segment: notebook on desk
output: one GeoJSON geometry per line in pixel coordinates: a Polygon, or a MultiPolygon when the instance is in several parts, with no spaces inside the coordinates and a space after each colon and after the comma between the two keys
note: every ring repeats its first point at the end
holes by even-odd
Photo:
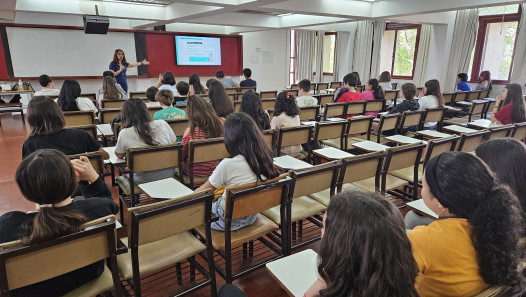
{"type": "Polygon", "coordinates": [[[317,260],[318,256],[316,252],[310,249],[297,253],[266,264],[266,267],[269,272],[288,294],[289,296],[298,297],[302,297],[318,277],[317,264],[317,260]]]}

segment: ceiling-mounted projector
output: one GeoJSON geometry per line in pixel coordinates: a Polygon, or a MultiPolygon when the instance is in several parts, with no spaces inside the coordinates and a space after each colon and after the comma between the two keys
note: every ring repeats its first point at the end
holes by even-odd
{"type": "Polygon", "coordinates": [[[109,18],[106,16],[100,16],[98,13],[98,9],[97,4],[95,7],[96,11],[96,15],[83,15],[84,29],[85,34],[107,34],[107,33],[109,26],[109,18]]]}

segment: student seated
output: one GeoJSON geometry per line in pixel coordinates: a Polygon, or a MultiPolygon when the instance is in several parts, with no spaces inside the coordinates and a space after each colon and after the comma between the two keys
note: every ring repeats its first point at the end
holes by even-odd
{"type": "MultiPolygon", "coordinates": [[[[190,174],[189,169],[189,141],[195,139],[203,139],[214,138],[223,136],[222,127],[222,123],[210,104],[198,96],[190,95],[187,99],[187,114],[189,122],[189,126],[184,132],[182,141],[183,147],[183,161],[182,163],[183,171],[187,176],[190,174]]],[[[193,167],[193,173],[194,177],[205,177],[210,176],[220,161],[210,161],[208,162],[196,163],[193,167]]]]}
{"type": "Polygon", "coordinates": [[[91,136],[86,131],[79,129],[64,129],[65,123],[64,115],[57,104],[45,96],[36,96],[29,102],[27,110],[27,120],[30,127],[30,133],[22,147],[22,158],[36,151],[42,149],[55,149],[60,151],[67,155],[72,155],[90,152],[100,152],[105,160],[109,158],[108,153],[102,149],[101,145],[91,136]]]}
{"type": "Polygon", "coordinates": [[[418,110],[420,106],[419,107],[419,103],[414,100],[415,95],[416,97],[417,90],[415,85],[411,83],[406,83],[402,85],[402,87],[401,92],[404,98],[403,102],[399,103],[391,109],[388,113],[391,114],[402,113],[405,111],[409,111],[418,110]]]}
{"type": "MultiPolygon", "coordinates": [[[[119,206],[113,201],[110,190],[104,182],[95,171],[86,157],[70,161],[62,152],[50,149],[43,149],[32,153],[24,158],[18,167],[15,175],[15,179],[21,192],[26,199],[40,205],[39,210],[32,212],[13,211],[6,213],[0,217],[0,243],[8,242],[21,239],[23,244],[29,245],[48,241],[63,236],[80,231],[83,223],[119,212],[119,206]],[[76,190],[78,185],[85,199],[72,200],[72,195],[76,190]]],[[[100,261],[90,265],[54,278],[14,290],[9,293],[12,297],[25,296],[35,296],[58,297],[85,284],[101,275],[104,269],[105,261],[100,261]]]]}
{"type": "Polygon", "coordinates": [[[411,252],[411,246],[405,232],[401,214],[395,206],[377,194],[359,191],[346,191],[333,196],[323,217],[323,228],[321,232],[322,239],[318,257],[318,271],[320,276],[312,285],[304,295],[305,297],[324,296],[380,296],[413,297],[418,296],[414,286],[416,277],[418,272],[415,260],[411,252]]]}
{"type": "MultiPolygon", "coordinates": [[[[121,111],[122,117],[122,129],[119,134],[115,150],[115,155],[119,158],[125,158],[127,148],[150,146],[154,146],[175,143],[176,137],[173,131],[166,121],[162,120],[151,120],[149,113],[145,104],[141,99],[135,98],[131,98],[126,101],[121,111]]],[[[135,173],[134,178],[134,183],[139,184],[167,178],[173,177],[174,173],[174,167],[147,172],[135,173]]]]}
{"type": "Polygon", "coordinates": [[[383,71],[380,75],[378,80],[380,85],[383,89],[384,90],[392,90],[391,77],[391,76],[389,71],[383,71]]]}
{"type": "Polygon", "coordinates": [[[39,91],[35,92],[34,96],[43,96],[54,97],[58,97],[60,90],[56,89],[54,83],[48,75],[44,74],[38,78],[39,83],[42,87],[43,88],[39,91]]]}
{"type": "MultiPolygon", "coordinates": [[[[300,111],[292,94],[285,92],[280,92],[276,99],[276,103],[274,111],[274,116],[270,123],[272,129],[278,130],[282,128],[293,127],[300,126],[300,119],[299,115],[300,111]]],[[[299,155],[302,149],[302,145],[295,145],[297,146],[281,147],[281,155],[289,155],[295,157],[299,155]]]]}
{"type": "Polygon", "coordinates": [[[248,90],[243,94],[241,103],[239,111],[247,114],[253,119],[261,131],[265,130],[270,129],[270,123],[269,116],[267,112],[263,110],[261,101],[258,93],[253,90],[248,90]]]}
{"type": "Polygon", "coordinates": [[[181,119],[185,119],[186,115],[185,111],[173,106],[172,105],[174,99],[173,95],[171,91],[166,89],[162,89],[164,90],[159,90],[156,95],[156,101],[160,103],[162,110],[158,111],[154,114],[154,120],[162,120],[181,119]]]}
{"type": "Polygon", "coordinates": [[[114,78],[107,76],[103,78],[103,93],[98,96],[97,99],[98,104],[99,108],[102,108],[102,100],[114,100],[123,99],[123,98],[121,94],[117,89],[116,84],[114,78]]]}
{"type": "Polygon", "coordinates": [[[157,83],[156,86],[159,90],[170,90],[173,94],[175,97],[178,93],[176,86],[176,82],[174,76],[170,71],[163,73],[159,74],[159,78],[157,83]]]}
{"type": "Polygon", "coordinates": [[[208,90],[210,85],[213,81],[217,81],[217,79],[213,78],[211,78],[207,80],[205,84],[205,85],[208,90]]]}
{"type": "Polygon", "coordinates": [[[350,73],[343,78],[343,83],[342,87],[338,88],[335,93],[333,98],[333,102],[361,101],[361,93],[356,90],[357,78],[354,74],[350,73]]]}
{"type": "Polygon", "coordinates": [[[490,71],[489,71],[485,70],[487,71],[482,71],[479,76],[479,82],[476,87],[475,90],[491,90],[492,88],[491,84],[492,84],[490,71]]]}
{"type": "Polygon", "coordinates": [[[306,79],[302,79],[298,84],[298,94],[299,96],[295,99],[298,106],[299,107],[315,106],[318,105],[318,100],[310,95],[310,90],[311,84],[310,80],[306,79]]]}
{"type": "Polygon", "coordinates": [[[189,85],[187,82],[183,81],[179,81],[176,85],[176,87],[178,95],[174,95],[174,100],[173,105],[186,105],[186,98],[188,95],[189,89],[189,85]]]}
{"type": "MultiPolygon", "coordinates": [[[[117,90],[121,96],[122,99],[128,99],[128,98],[127,94],[120,85],[115,81],[113,72],[111,71],[104,71],[103,74],[103,79],[106,77],[112,77],[115,83],[115,88],[116,86],[117,90]]],[[[100,85],[97,92],[96,97],[98,101],[100,99],[98,99],[103,93],[103,85],[100,85]]]]}
{"type": "Polygon", "coordinates": [[[216,72],[216,79],[222,83],[225,88],[229,88],[238,87],[240,86],[234,81],[230,78],[225,78],[224,72],[221,70],[220,70],[216,72]]]}
{"type": "Polygon", "coordinates": [[[503,90],[501,95],[497,96],[495,105],[492,111],[492,116],[491,114],[490,120],[495,123],[502,124],[510,124],[526,122],[526,104],[523,96],[522,89],[521,85],[513,83],[506,86],[503,90]]]}
{"type": "Polygon", "coordinates": [[[351,74],[355,76],[356,77],[356,81],[357,85],[362,85],[359,73],[357,72],[352,72],[351,74]]]}
{"type": "Polygon", "coordinates": [[[147,98],[150,102],[145,103],[148,109],[149,108],[156,107],[160,107],[160,103],[156,101],[156,94],[160,91],[156,88],[158,87],[150,86],[146,91],[146,96],[147,98]]]}
{"type": "Polygon", "coordinates": [[[200,82],[200,79],[198,75],[199,74],[193,73],[189,76],[189,82],[188,80],[189,86],[189,95],[205,95],[207,94],[204,87],[200,82]]]}
{"type": "MultiPolygon", "coordinates": [[[[419,110],[424,110],[427,108],[435,108],[439,107],[444,108],[444,99],[440,88],[440,84],[438,80],[434,79],[426,82],[423,89],[420,91],[418,103],[419,105],[419,110]]],[[[424,125],[424,129],[433,130],[436,126],[438,122],[425,122],[424,125]]]]}
{"type": "Polygon", "coordinates": [[[465,73],[462,73],[458,74],[456,79],[457,87],[457,92],[468,92],[472,90],[470,86],[467,82],[468,78],[468,75],[465,73]]]}
{"type": "Polygon", "coordinates": [[[257,86],[257,82],[255,80],[251,79],[252,72],[251,69],[247,68],[245,68],[244,70],[243,68],[243,73],[245,80],[241,81],[239,85],[241,86],[239,87],[255,87],[257,86]]]}
{"type": "Polygon", "coordinates": [[[518,243],[523,231],[523,219],[517,197],[491,173],[488,167],[478,158],[468,153],[458,152],[446,152],[431,159],[426,165],[422,179],[422,197],[426,206],[441,218],[428,225],[415,227],[408,235],[419,270],[416,282],[416,288],[420,296],[476,296],[492,285],[507,286],[513,287],[513,292],[523,280],[523,276],[517,271],[517,266],[523,255],[519,250],[518,243]]]}
{"type": "Polygon", "coordinates": [[[79,97],[81,94],[81,89],[80,85],[76,80],[70,79],[66,79],[63,84],[58,97],[57,103],[63,111],[86,111],[90,110],[97,114],[97,109],[93,102],[89,98],[83,97],[79,97]]]}
{"type": "Polygon", "coordinates": [[[226,117],[234,112],[234,106],[232,100],[228,96],[223,85],[220,81],[215,80],[210,83],[208,91],[208,95],[210,100],[210,102],[218,117],[220,117],[223,123],[226,117]]]}
{"type": "MultiPolygon", "coordinates": [[[[279,176],[279,170],[273,166],[273,153],[263,140],[263,136],[256,124],[247,114],[241,113],[235,113],[227,117],[224,126],[224,143],[229,154],[234,157],[223,159],[215,169],[207,181],[195,191],[200,191],[208,189],[214,190],[222,186],[226,188],[233,186],[247,184],[274,178],[279,176]]],[[[222,196],[212,204],[212,212],[218,216],[219,220],[212,223],[211,228],[215,230],[224,231],[225,227],[225,223],[224,219],[225,213],[226,192],[223,192],[222,196]]],[[[257,219],[257,214],[256,214],[232,220],[231,229],[233,231],[252,224],[257,219]]]]}
{"type": "MultiPolygon", "coordinates": [[[[369,80],[365,87],[365,91],[361,94],[361,100],[380,99],[385,99],[385,95],[383,90],[378,81],[378,80],[373,78],[369,80]]],[[[369,111],[371,112],[366,112],[365,115],[372,115],[376,117],[378,113],[377,111],[369,111]]]]}

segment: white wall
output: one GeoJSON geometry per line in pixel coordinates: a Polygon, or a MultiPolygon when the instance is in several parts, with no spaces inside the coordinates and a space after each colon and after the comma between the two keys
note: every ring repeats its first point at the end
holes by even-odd
{"type": "Polygon", "coordinates": [[[252,78],[257,81],[257,86],[259,91],[272,90],[283,90],[288,84],[288,76],[289,54],[287,50],[287,43],[289,42],[287,30],[286,29],[275,30],[259,32],[243,33],[243,68],[249,67],[252,71],[252,78]]]}

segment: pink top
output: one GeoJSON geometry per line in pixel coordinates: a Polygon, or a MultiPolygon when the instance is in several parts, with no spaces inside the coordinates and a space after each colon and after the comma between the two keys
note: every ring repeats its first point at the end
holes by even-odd
{"type": "MultiPolygon", "coordinates": [[[[371,89],[370,91],[366,91],[362,93],[361,98],[362,100],[377,99],[374,97],[374,93],[371,89]]],[[[379,112],[366,112],[365,115],[371,115],[376,117],[378,113],[379,112]]]]}

